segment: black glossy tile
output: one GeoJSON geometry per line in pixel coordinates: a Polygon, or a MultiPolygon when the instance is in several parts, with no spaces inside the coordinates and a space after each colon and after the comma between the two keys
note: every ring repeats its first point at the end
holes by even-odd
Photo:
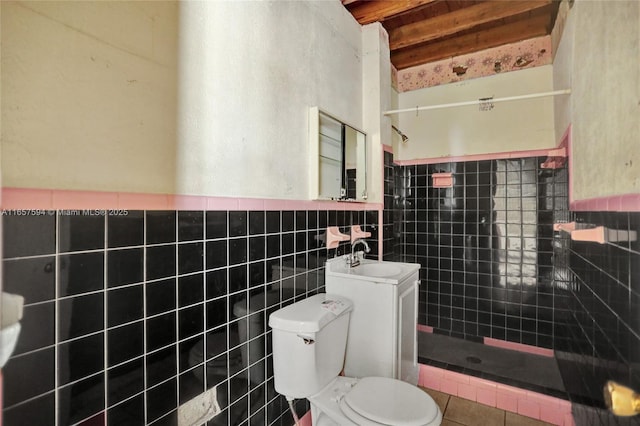
{"type": "Polygon", "coordinates": [[[104,336],[101,332],[96,334],[65,343],[59,344],[58,363],[59,384],[62,385],[76,381],[94,374],[103,370],[105,353],[104,346],[104,336]]]}
{"type": "Polygon", "coordinates": [[[249,235],[265,234],[265,211],[249,211],[249,235]]]}
{"type": "Polygon", "coordinates": [[[169,243],[176,241],[176,211],[146,211],[146,240],[147,244],[169,243]]]}
{"type": "MultiPolygon", "coordinates": [[[[193,368],[194,367],[203,363],[204,343],[204,335],[200,334],[182,341],[178,345],[178,359],[179,373],[183,373],[193,368]]],[[[204,385],[200,380],[201,386],[205,386],[204,385]]]]}
{"type": "Polygon", "coordinates": [[[175,311],[155,317],[146,320],[147,327],[146,340],[146,348],[147,352],[164,347],[176,341],[176,315],[175,311]]]}
{"type": "Polygon", "coordinates": [[[10,293],[22,295],[25,299],[25,304],[27,304],[51,300],[55,297],[55,257],[43,257],[37,258],[13,260],[7,260],[3,262],[3,291],[10,293]]]}
{"type": "Polygon", "coordinates": [[[243,236],[247,235],[248,227],[247,223],[248,219],[248,215],[246,211],[230,211],[228,216],[229,224],[228,222],[229,230],[229,237],[234,237],[243,236]]]}
{"type": "Polygon", "coordinates": [[[227,298],[219,298],[206,303],[206,326],[207,330],[222,326],[227,322],[227,298]]]}
{"type": "Polygon", "coordinates": [[[143,284],[131,286],[107,291],[107,321],[108,327],[112,327],[121,324],[133,321],[143,317],[143,284]]]}
{"type": "Polygon", "coordinates": [[[104,297],[102,292],[89,295],[77,296],[59,300],[58,305],[58,313],[59,317],[58,326],[59,342],[99,331],[104,329],[104,297]]]}
{"type": "Polygon", "coordinates": [[[266,211],[266,233],[272,234],[275,233],[279,233],[281,229],[280,211],[266,211]]]}
{"type": "Polygon", "coordinates": [[[295,216],[293,211],[282,211],[281,214],[281,231],[284,232],[293,231],[295,228],[295,216]]]}
{"type": "Polygon", "coordinates": [[[195,272],[202,271],[204,266],[204,244],[201,242],[197,243],[180,244],[178,247],[178,270],[179,274],[185,274],[195,272]]]}
{"type": "Polygon", "coordinates": [[[49,346],[55,344],[55,302],[50,302],[27,306],[23,307],[23,319],[20,321],[21,329],[16,346],[13,353],[14,356],[20,354],[49,346]]]}
{"type": "Polygon", "coordinates": [[[147,374],[147,387],[151,387],[177,375],[177,355],[175,345],[155,352],[146,356],[147,374]]]}
{"type": "Polygon", "coordinates": [[[136,246],[144,244],[144,211],[139,211],[129,210],[126,215],[109,215],[107,218],[107,246],[111,248],[116,247],[136,246]]]}
{"type": "Polygon", "coordinates": [[[108,364],[110,367],[132,359],[142,355],[144,348],[144,325],[143,320],[133,323],[111,329],[107,331],[108,353],[108,364]]]}
{"type": "Polygon", "coordinates": [[[247,260],[247,238],[237,238],[235,239],[229,239],[229,265],[233,265],[246,262],[247,260]]]}
{"type": "Polygon", "coordinates": [[[172,278],[146,284],[146,315],[151,316],[173,310],[176,308],[176,280],[172,278]]]}
{"type": "Polygon", "coordinates": [[[107,372],[107,398],[108,406],[112,406],[144,390],[144,360],[142,357],[132,361],[110,369],[107,372]]]}
{"type": "Polygon", "coordinates": [[[226,211],[206,211],[206,239],[212,239],[225,238],[228,234],[227,230],[228,226],[227,213],[226,211]]]}
{"type": "Polygon", "coordinates": [[[3,411],[3,420],[6,425],[25,426],[31,426],[35,425],[42,426],[55,426],[55,393],[52,392],[12,408],[5,408],[3,411]]]}
{"type": "Polygon", "coordinates": [[[262,236],[258,237],[253,237],[249,239],[249,261],[252,261],[264,259],[265,255],[265,237],[262,236]]]}
{"type": "Polygon", "coordinates": [[[200,211],[178,211],[178,240],[181,241],[203,240],[205,236],[204,233],[204,212],[200,211]]]}
{"type": "Polygon", "coordinates": [[[179,278],[178,283],[178,307],[181,308],[204,300],[204,274],[197,274],[193,275],[185,276],[179,278]]]}
{"type": "Polygon", "coordinates": [[[227,240],[220,240],[218,241],[212,241],[206,243],[206,268],[210,269],[222,267],[227,265],[227,240]]]}
{"type": "Polygon", "coordinates": [[[228,284],[229,293],[231,293],[242,290],[246,290],[248,287],[247,265],[242,265],[230,268],[229,267],[228,284]]]}
{"type": "Polygon", "coordinates": [[[204,331],[204,304],[199,304],[188,308],[181,309],[178,314],[179,328],[178,338],[182,340],[189,337],[204,331]]]}
{"type": "Polygon", "coordinates": [[[267,258],[272,258],[281,255],[280,246],[280,234],[274,235],[268,235],[266,238],[266,254],[267,258]]]}
{"type": "MultiPolygon", "coordinates": [[[[83,253],[67,255],[61,255],[59,258],[59,295],[61,297],[89,292],[104,289],[104,253],[99,252],[93,253],[83,253]]],[[[44,265],[45,274],[50,270],[53,266],[44,265]]]]}
{"type": "MultiPolygon", "coordinates": [[[[93,416],[101,412],[105,409],[104,403],[105,397],[104,390],[105,376],[103,372],[76,383],[64,387],[59,390],[59,405],[58,416],[60,424],[74,424],[93,416]]],[[[96,420],[104,422],[103,414],[96,416],[96,420]]]]}
{"type": "Polygon", "coordinates": [[[265,262],[254,262],[249,265],[249,287],[255,287],[261,285],[265,283],[265,262]]]}
{"type": "Polygon", "coordinates": [[[9,407],[52,390],[55,385],[55,355],[53,347],[20,356],[12,357],[3,368],[3,386],[5,390],[3,393],[3,407],[9,407]],[[7,392],[8,388],[12,391],[7,392]]]}
{"type": "Polygon", "coordinates": [[[138,395],[114,407],[108,408],[107,415],[108,426],[140,425],[144,424],[144,402],[143,395],[138,395]]]}
{"type": "Polygon", "coordinates": [[[179,404],[183,404],[201,394],[205,391],[203,382],[197,379],[196,374],[202,376],[203,374],[204,367],[200,366],[195,370],[189,371],[180,375],[179,378],[179,404]]]}
{"type": "Polygon", "coordinates": [[[220,270],[211,271],[206,274],[206,298],[207,300],[220,297],[225,295],[227,291],[227,269],[218,269],[220,270]]]}
{"type": "Polygon", "coordinates": [[[307,229],[307,212],[305,211],[296,211],[295,214],[295,230],[299,231],[307,229]]]}
{"type": "Polygon", "coordinates": [[[147,421],[151,422],[174,410],[177,405],[177,379],[174,378],[146,391],[147,405],[147,421]]]}
{"type": "Polygon", "coordinates": [[[105,240],[105,216],[97,215],[58,215],[59,225],[59,248],[60,252],[89,250],[103,248],[105,240]]]}
{"type": "Polygon", "coordinates": [[[288,233],[286,234],[282,234],[281,237],[282,255],[286,255],[294,253],[295,249],[295,237],[293,233],[288,233]]]}
{"type": "Polygon", "coordinates": [[[147,247],[146,256],[146,276],[147,280],[159,279],[169,277],[176,275],[176,245],[164,245],[162,246],[147,247]]]}
{"type": "Polygon", "coordinates": [[[51,254],[55,252],[55,227],[56,216],[24,216],[8,215],[3,217],[3,257],[5,258],[51,254]]]}
{"type": "Polygon", "coordinates": [[[107,274],[107,283],[108,287],[114,287],[127,284],[141,282],[143,278],[143,257],[144,253],[142,248],[135,249],[113,250],[107,253],[107,263],[108,267],[107,274]]]}

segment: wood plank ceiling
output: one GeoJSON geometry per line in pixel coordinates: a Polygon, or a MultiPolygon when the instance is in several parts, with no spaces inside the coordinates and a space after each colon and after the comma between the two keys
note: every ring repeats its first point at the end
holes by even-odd
{"type": "Polygon", "coordinates": [[[427,63],[550,34],[555,22],[560,0],[490,0],[486,1],[472,0],[342,0],[343,4],[359,23],[363,25],[379,21],[388,32],[391,54],[391,63],[399,70],[427,63]]]}

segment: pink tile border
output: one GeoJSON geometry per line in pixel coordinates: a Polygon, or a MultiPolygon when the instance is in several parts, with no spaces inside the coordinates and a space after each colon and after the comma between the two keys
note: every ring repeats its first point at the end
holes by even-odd
{"type": "Polygon", "coordinates": [[[417,324],[417,330],[420,332],[433,333],[433,327],[425,325],[419,324],[417,324]]]}
{"type": "Polygon", "coordinates": [[[535,346],[501,340],[487,337],[484,337],[484,343],[485,345],[523,352],[549,357],[554,357],[554,351],[550,349],[537,347],[535,346]]]}
{"type": "Polygon", "coordinates": [[[312,420],[311,411],[308,411],[303,417],[299,419],[299,426],[312,426],[312,420]]]}
{"type": "Polygon", "coordinates": [[[559,426],[575,426],[571,411],[571,405],[569,401],[530,391],[454,372],[431,366],[420,364],[419,385],[424,387],[467,399],[489,406],[498,408],[543,421],[559,426]]]}
{"type": "Polygon", "coordinates": [[[382,147],[383,147],[383,151],[386,152],[393,154],[393,147],[389,145],[383,144],[382,147]]]}
{"type": "Polygon", "coordinates": [[[2,209],[40,209],[49,210],[72,209],[120,209],[153,210],[345,210],[378,210],[382,212],[383,203],[360,203],[325,201],[218,197],[163,194],[87,191],[77,191],[48,189],[14,188],[2,188],[2,209]]]}

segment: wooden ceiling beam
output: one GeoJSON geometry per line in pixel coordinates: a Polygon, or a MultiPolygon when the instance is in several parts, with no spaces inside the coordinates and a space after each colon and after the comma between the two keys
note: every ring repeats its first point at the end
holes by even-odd
{"type": "Polygon", "coordinates": [[[476,33],[472,33],[465,35],[401,50],[391,53],[391,63],[399,70],[414,66],[470,53],[503,45],[546,35],[548,34],[549,16],[539,16],[531,19],[489,29],[476,33]]]}
{"type": "Polygon", "coordinates": [[[397,0],[393,1],[385,0],[371,0],[360,2],[348,8],[350,12],[358,22],[362,25],[380,21],[381,22],[389,18],[406,12],[417,7],[432,3],[439,0],[397,0]]]}
{"type": "Polygon", "coordinates": [[[553,0],[523,0],[521,1],[489,1],[477,4],[429,19],[403,26],[389,31],[390,49],[393,51],[399,49],[449,36],[476,26],[549,6],[553,0]]]}

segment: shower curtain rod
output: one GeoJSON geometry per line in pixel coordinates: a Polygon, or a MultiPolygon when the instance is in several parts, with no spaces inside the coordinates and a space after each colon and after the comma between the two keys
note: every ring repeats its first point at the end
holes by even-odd
{"type": "Polygon", "coordinates": [[[480,105],[484,103],[494,103],[517,100],[538,98],[541,97],[554,96],[572,93],[570,89],[565,89],[556,91],[536,93],[532,94],[498,98],[493,99],[489,98],[481,99],[470,101],[451,103],[435,105],[401,109],[395,110],[391,110],[383,112],[384,115],[389,115],[407,112],[415,112],[427,110],[440,109],[462,106],[476,105],[480,105]]]}

